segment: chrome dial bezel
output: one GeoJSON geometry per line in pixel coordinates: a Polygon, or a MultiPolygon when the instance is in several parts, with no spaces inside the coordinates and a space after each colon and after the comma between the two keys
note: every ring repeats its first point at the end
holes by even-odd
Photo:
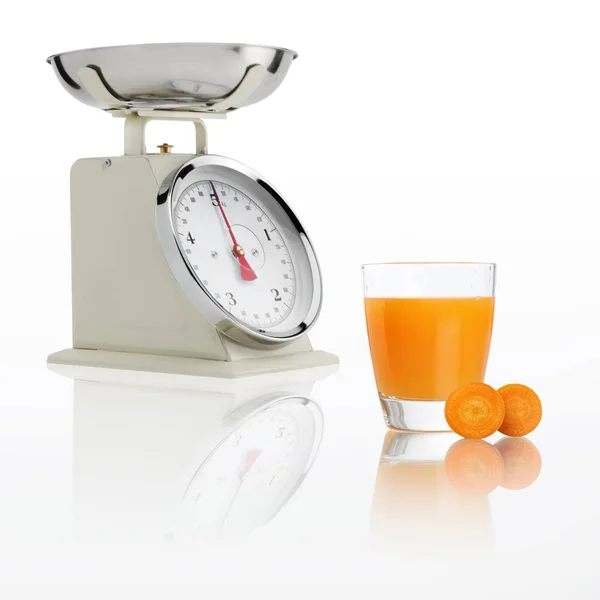
{"type": "Polygon", "coordinates": [[[322,305],[322,281],[320,267],[312,244],[304,228],[288,204],[269,182],[250,168],[235,160],[217,155],[202,155],[189,160],[171,173],[164,181],[159,190],[157,200],[156,221],[158,236],[163,252],[171,271],[187,297],[209,322],[225,335],[243,344],[261,347],[286,344],[306,334],[317,320],[322,305]],[[301,321],[289,329],[276,331],[252,327],[233,316],[214,299],[185,257],[176,231],[173,212],[178,198],[175,191],[190,181],[201,179],[203,171],[212,170],[216,167],[236,172],[236,177],[247,178],[249,187],[260,188],[262,197],[283,211],[287,222],[280,224],[288,236],[295,237],[306,255],[312,286],[312,293],[301,321]]]}

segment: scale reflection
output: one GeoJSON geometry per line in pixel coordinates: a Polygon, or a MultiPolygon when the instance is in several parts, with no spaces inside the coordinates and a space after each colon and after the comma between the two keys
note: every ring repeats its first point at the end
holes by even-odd
{"type": "Polygon", "coordinates": [[[541,470],[541,455],[533,443],[525,438],[503,438],[494,445],[482,440],[465,440],[452,433],[399,433],[390,431],[385,436],[373,495],[370,530],[372,547],[376,551],[414,558],[420,556],[426,558],[493,558],[495,554],[493,522],[490,509],[489,495],[499,487],[509,490],[525,489],[535,482],[541,470]]]}
{"type": "Polygon", "coordinates": [[[73,508],[77,537],[92,541],[118,537],[131,537],[136,540],[196,542],[247,535],[270,521],[293,496],[311,467],[322,437],[323,419],[320,407],[309,397],[316,379],[311,370],[273,379],[262,379],[260,386],[248,384],[235,391],[199,389],[190,377],[171,375],[162,379],[155,374],[135,374],[130,381],[114,381],[104,371],[101,380],[91,380],[88,371],[84,378],[74,373],[74,443],[73,508]]]}

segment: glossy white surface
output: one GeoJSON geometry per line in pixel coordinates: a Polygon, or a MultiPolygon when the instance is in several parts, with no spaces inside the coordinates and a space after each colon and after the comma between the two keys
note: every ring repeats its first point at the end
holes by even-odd
{"type": "Polygon", "coordinates": [[[599,589],[593,570],[599,557],[594,537],[600,529],[597,498],[599,452],[594,436],[599,411],[593,402],[576,401],[592,394],[598,381],[594,373],[531,378],[544,399],[545,414],[542,426],[530,437],[542,455],[543,467],[538,479],[528,488],[516,492],[499,488],[489,495],[472,498],[460,494],[446,479],[443,461],[446,449],[456,438],[451,434],[411,437],[406,448],[401,435],[386,435],[366,363],[345,369],[316,384],[311,395],[322,409],[324,430],[320,448],[304,481],[302,473],[316,439],[314,418],[308,414],[293,423],[283,403],[265,411],[264,402],[282,395],[307,395],[313,383],[278,384],[271,390],[253,390],[243,396],[175,387],[74,382],[46,371],[43,366],[25,367],[5,376],[0,414],[1,464],[3,479],[0,517],[3,581],[28,589],[42,583],[87,589],[91,580],[169,590],[193,584],[231,598],[249,588],[277,598],[284,586],[294,598],[311,589],[341,592],[387,593],[395,585],[412,592],[438,589],[449,597],[500,597],[506,589],[515,597],[531,598],[532,589],[568,594],[575,576],[583,589],[578,598],[592,598],[599,589]],[[274,444],[279,433],[270,418],[284,418],[291,441],[292,458],[274,444]],[[199,468],[212,452],[220,468],[199,477],[199,468]],[[273,476],[288,490],[266,493],[273,476]],[[242,432],[239,454],[235,451],[236,431],[242,432]],[[186,489],[205,498],[192,502],[186,489]],[[286,502],[295,480],[299,487],[286,502]]]}

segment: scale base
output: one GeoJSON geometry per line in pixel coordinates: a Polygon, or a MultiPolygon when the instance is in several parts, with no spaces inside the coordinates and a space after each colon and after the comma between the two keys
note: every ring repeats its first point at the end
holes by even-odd
{"type": "Polygon", "coordinates": [[[231,361],[225,361],[160,355],[81,349],[67,349],[48,356],[48,366],[53,371],[63,375],[63,367],[84,367],[128,371],[139,371],[149,373],[157,373],[194,376],[206,379],[221,380],[233,382],[240,380],[247,384],[249,378],[265,376],[292,371],[325,367],[330,372],[338,367],[338,357],[323,351],[306,351],[289,354],[231,361]]]}

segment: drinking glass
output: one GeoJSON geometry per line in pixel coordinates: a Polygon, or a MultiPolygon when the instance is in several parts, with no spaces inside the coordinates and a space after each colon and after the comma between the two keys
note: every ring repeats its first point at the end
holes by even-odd
{"type": "Polygon", "coordinates": [[[444,404],[450,393],[464,384],[484,381],[492,332],[495,301],[495,263],[385,263],[364,265],[363,272],[366,320],[374,374],[386,424],[393,429],[405,431],[448,431],[444,414],[444,404]]]}

